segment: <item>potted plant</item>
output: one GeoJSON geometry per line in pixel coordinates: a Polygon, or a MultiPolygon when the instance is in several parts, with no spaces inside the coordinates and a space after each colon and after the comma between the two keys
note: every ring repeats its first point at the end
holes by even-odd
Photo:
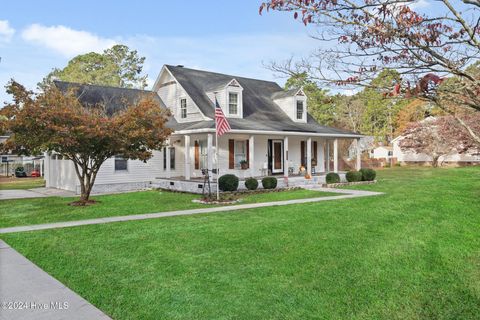
{"type": "Polygon", "coordinates": [[[241,169],[244,170],[248,169],[248,162],[246,160],[242,160],[240,161],[241,169]]]}

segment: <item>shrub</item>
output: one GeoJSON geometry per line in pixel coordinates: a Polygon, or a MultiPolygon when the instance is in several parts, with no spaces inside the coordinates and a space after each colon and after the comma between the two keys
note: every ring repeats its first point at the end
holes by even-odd
{"type": "Polygon", "coordinates": [[[262,185],[264,189],[275,189],[277,185],[277,179],[274,177],[266,177],[262,179],[262,185]]]}
{"type": "Polygon", "coordinates": [[[363,172],[355,171],[348,171],[346,174],[346,180],[349,182],[355,182],[362,181],[363,176],[362,173],[363,172]]]}
{"type": "Polygon", "coordinates": [[[326,183],[328,184],[335,183],[339,183],[340,181],[340,177],[337,173],[331,172],[326,175],[326,183]]]}
{"type": "Polygon", "coordinates": [[[222,191],[235,191],[238,189],[239,181],[238,177],[232,174],[227,174],[222,176],[218,179],[219,189],[222,191]]]}
{"type": "Polygon", "coordinates": [[[248,190],[256,190],[258,187],[258,180],[254,178],[247,178],[245,181],[245,185],[248,190]]]}
{"type": "Polygon", "coordinates": [[[371,181],[375,180],[376,175],[376,171],[372,169],[368,168],[363,168],[365,169],[360,169],[360,171],[362,174],[362,180],[365,181],[371,181]]]}

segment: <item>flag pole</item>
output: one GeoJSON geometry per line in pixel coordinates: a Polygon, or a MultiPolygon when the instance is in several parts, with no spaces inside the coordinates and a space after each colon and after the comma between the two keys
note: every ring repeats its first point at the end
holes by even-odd
{"type": "Polygon", "coordinates": [[[219,150],[218,143],[218,135],[217,126],[215,126],[216,136],[216,143],[215,141],[216,146],[215,150],[216,156],[216,180],[217,184],[216,193],[217,201],[219,201],[219,182],[218,184],[219,176],[219,159],[218,148],[219,150]]]}

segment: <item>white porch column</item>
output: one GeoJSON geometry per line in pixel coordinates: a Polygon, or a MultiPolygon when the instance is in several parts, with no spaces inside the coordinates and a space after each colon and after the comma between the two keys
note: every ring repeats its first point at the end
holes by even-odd
{"type": "Polygon", "coordinates": [[[326,172],[330,172],[331,167],[330,166],[330,142],[327,138],[326,143],[326,172]]]}
{"type": "Polygon", "coordinates": [[[334,156],[333,154],[334,160],[334,170],[332,170],[336,173],[338,173],[338,139],[334,139],[334,156]]]}
{"type": "Polygon", "coordinates": [[[360,140],[358,137],[356,140],[356,169],[359,170],[361,169],[361,155],[360,140]]]}
{"type": "Polygon", "coordinates": [[[319,165],[319,171],[321,172],[325,172],[325,142],[323,139],[320,143],[320,145],[317,164],[319,165]]]}
{"type": "Polygon", "coordinates": [[[289,175],[289,162],[288,153],[289,145],[289,141],[287,136],[285,136],[284,139],[284,156],[283,154],[284,160],[284,177],[288,177],[289,175]]]}
{"type": "Polygon", "coordinates": [[[251,135],[249,138],[248,142],[249,146],[249,157],[248,161],[249,167],[250,176],[253,177],[255,176],[255,172],[254,153],[254,135],[251,135]]]}
{"type": "Polygon", "coordinates": [[[165,149],[166,155],[166,176],[167,178],[171,178],[171,169],[170,148],[170,141],[168,141],[168,142],[165,149]]]}
{"type": "Polygon", "coordinates": [[[184,167],[185,165],[184,172],[185,180],[190,180],[191,174],[190,170],[191,172],[190,147],[190,135],[185,135],[184,138],[184,154],[185,160],[184,167]]]}
{"type": "Polygon", "coordinates": [[[310,175],[311,175],[312,171],[312,165],[311,161],[312,155],[312,140],[310,136],[308,139],[307,137],[307,174],[310,175]]]}
{"type": "Polygon", "coordinates": [[[212,176],[212,172],[211,171],[213,168],[213,159],[214,155],[213,148],[213,135],[211,134],[207,134],[207,169],[209,170],[209,174],[210,178],[212,176]]]}

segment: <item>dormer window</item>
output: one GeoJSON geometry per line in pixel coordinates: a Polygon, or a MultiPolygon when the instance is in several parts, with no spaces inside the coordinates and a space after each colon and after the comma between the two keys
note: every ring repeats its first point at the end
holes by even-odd
{"type": "Polygon", "coordinates": [[[187,118],[187,100],[186,98],[182,98],[180,101],[180,118],[184,119],[187,118]]]}
{"type": "Polygon", "coordinates": [[[239,94],[235,92],[229,92],[228,97],[228,111],[229,115],[238,115],[238,107],[239,101],[238,96],[239,94]]]}
{"type": "Polygon", "coordinates": [[[304,104],[303,100],[297,100],[296,105],[296,119],[299,120],[303,120],[304,116],[304,104]]]}

